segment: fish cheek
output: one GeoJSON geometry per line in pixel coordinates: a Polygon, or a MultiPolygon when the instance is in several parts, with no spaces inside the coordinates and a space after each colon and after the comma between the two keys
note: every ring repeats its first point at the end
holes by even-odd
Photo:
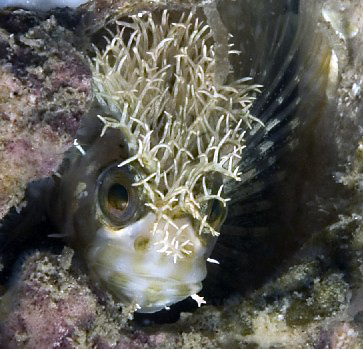
{"type": "Polygon", "coordinates": [[[100,226],[97,214],[96,206],[97,200],[97,180],[104,169],[112,163],[119,163],[128,157],[128,147],[120,130],[108,129],[102,137],[97,138],[92,145],[86,146],[85,153],[75,152],[76,155],[71,157],[69,165],[64,170],[58,187],[55,194],[52,198],[54,209],[52,208],[51,214],[56,225],[60,228],[60,232],[66,236],[70,244],[76,248],[79,246],[83,247],[91,242],[100,226]]]}
{"type": "Polygon", "coordinates": [[[121,131],[116,129],[109,128],[103,135],[97,138],[94,142],[87,150],[81,165],[85,169],[87,174],[97,176],[102,172],[102,170],[111,164],[117,162],[121,162],[129,157],[129,151],[127,143],[121,131]]]}

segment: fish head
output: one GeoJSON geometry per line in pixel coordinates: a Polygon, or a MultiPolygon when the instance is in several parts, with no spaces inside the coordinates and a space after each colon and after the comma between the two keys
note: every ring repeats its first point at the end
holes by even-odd
{"type": "MultiPolygon", "coordinates": [[[[202,287],[202,282],[206,275],[206,264],[216,242],[220,228],[226,216],[228,198],[225,194],[225,186],[231,181],[240,181],[239,164],[244,146],[244,132],[257,120],[248,112],[259,89],[248,79],[234,80],[227,65],[225,79],[216,79],[217,71],[213,35],[210,27],[192,12],[182,13],[176,21],[166,10],[157,15],[151,12],[130,16],[127,21],[116,21],[116,30],[109,39],[105,51],[97,51],[91,61],[96,108],[93,116],[102,122],[102,129],[92,142],[84,142],[79,132],[77,154],[62,176],[60,208],[67,211],[57,217],[62,217],[61,228],[76,251],[80,251],[90,274],[122,303],[137,303],[140,312],[154,312],[197,293],[202,287]]],[[[226,40],[224,55],[236,54],[226,40]]]]}
{"type": "MultiPolygon", "coordinates": [[[[148,193],[142,186],[137,184],[148,175],[141,166],[130,164],[120,166],[123,160],[130,158],[128,144],[120,130],[109,129],[81,153],[77,150],[70,156],[70,160],[63,172],[57,192],[58,217],[62,217],[62,230],[70,243],[81,256],[92,278],[124,304],[135,303],[139,312],[155,312],[184,299],[200,291],[207,272],[206,262],[213,249],[217,236],[200,231],[200,222],[190,214],[179,210],[177,201],[170,203],[169,209],[159,216],[156,211],[163,207],[150,207],[151,202],[148,193]]],[[[218,229],[223,222],[227,209],[216,199],[200,208],[208,218],[207,223],[218,229]]],[[[219,188],[221,177],[216,173],[210,175],[214,193],[219,188]]],[[[164,188],[165,195],[169,192],[164,188]]],[[[160,205],[165,204],[160,199],[160,205]]]]}

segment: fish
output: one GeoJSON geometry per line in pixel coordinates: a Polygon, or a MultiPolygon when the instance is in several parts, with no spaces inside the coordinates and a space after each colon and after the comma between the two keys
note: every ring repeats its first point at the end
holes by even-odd
{"type": "Polygon", "coordinates": [[[264,195],[268,188],[285,177],[278,164],[298,145],[298,131],[313,122],[323,107],[331,66],[332,51],[319,38],[309,41],[309,36],[315,29],[310,2],[275,1],[265,7],[265,2],[236,1],[188,11],[147,11],[114,20],[112,29],[108,29],[103,48],[94,47],[94,56],[90,59],[93,77],[94,102],[60,171],[59,182],[51,196],[51,214],[58,229],[83,262],[92,280],[123,304],[133,304],[138,313],[154,313],[191,296],[200,305],[204,303],[203,297],[198,295],[208,274],[207,263],[216,264],[222,259],[227,267],[239,253],[237,235],[244,217],[267,211],[269,206],[264,195]],[[242,7],[250,9],[235,24],[235,34],[221,23],[224,17],[233,17],[233,9],[242,7]],[[234,241],[235,245],[219,259],[213,257],[234,241]],[[227,231],[230,226],[236,232],[231,235],[227,231]]]}

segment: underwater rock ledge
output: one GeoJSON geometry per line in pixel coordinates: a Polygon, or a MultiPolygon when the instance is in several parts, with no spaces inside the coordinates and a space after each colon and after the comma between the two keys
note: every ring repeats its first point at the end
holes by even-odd
{"type": "MultiPolygon", "coordinates": [[[[324,175],[333,178],[336,185],[343,188],[341,197],[323,198],[330,203],[320,202],[322,211],[333,202],[339,209],[336,219],[316,232],[302,244],[293,257],[284,262],[279,271],[269,278],[262,286],[245,296],[230,294],[219,306],[207,305],[191,313],[186,306],[175,323],[161,325],[147,318],[139,322],[131,321],[132,311],[123,310],[108,296],[95,289],[69,248],[58,254],[47,251],[24,251],[25,256],[13,275],[10,285],[1,285],[3,290],[0,302],[0,348],[111,348],[115,349],[134,348],[279,348],[358,349],[363,348],[363,104],[362,100],[363,70],[363,5],[358,1],[329,1],[331,23],[320,19],[322,29],[338,57],[340,78],[333,106],[320,126],[323,131],[319,145],[321,154],[315,163],[324,163],[329,157],[329,172],[324,175]],[[352,37],[339,35],[338,19],[357,27],[358,33],[352,37]]],[[[20,203],[28,182],[48,175],[55,171],[62,160],[64,151],[72,144],[80,119],[89,106],[91,95],[91,77],[82,55],[72,44],[76,40],[73,32],[59,25],[54,17],[43,20],[28,12],[16,11],[12,15],[18,31],[14,45],[9,33],[15,30],[13,24],[2,23],[0,33],[0,142],[1,148],[0,215],[5,215],[9,208],[20,203]],[[47,39],[43,44],[37,34],[47,39]]]]}

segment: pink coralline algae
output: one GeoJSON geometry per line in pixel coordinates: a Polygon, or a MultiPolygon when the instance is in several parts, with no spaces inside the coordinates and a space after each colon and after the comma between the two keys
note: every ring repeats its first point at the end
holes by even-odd
{"type": "Polygon", "coordinates": [[[54,16],[42,21],[30,12],[19,10],[11,13],[6,12],[0,13],[0,126],[1,130],[0,141],[0,218],[6,214],[10,207],[20,204],[27,184],[31,181],[48,176],[57,169],[63,158],[64,151],[71,145],[82,116],[89,105],[91,94],[91,76],[87,65],[82,56],[75,48],[75,34],[58,24],[54,16]]]}

